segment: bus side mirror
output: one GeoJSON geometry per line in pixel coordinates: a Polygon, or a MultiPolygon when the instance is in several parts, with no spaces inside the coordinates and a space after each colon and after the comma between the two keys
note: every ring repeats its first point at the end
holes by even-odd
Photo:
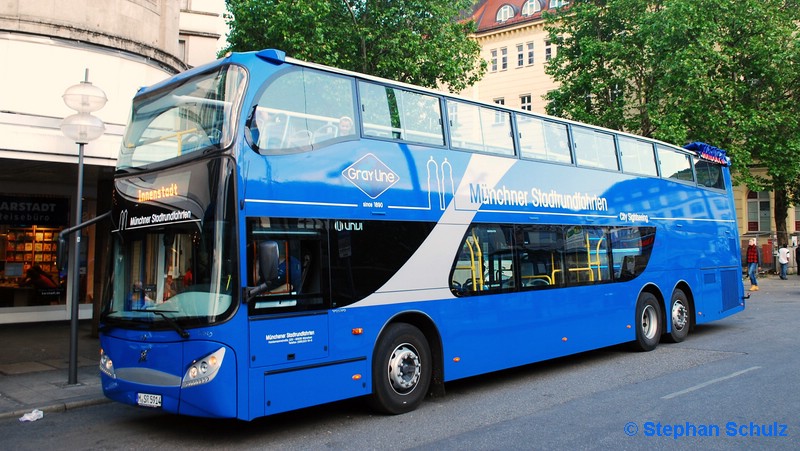
{"type": "Polygon", "coordinates": [[[246,300],[248,301],[259,294],[269,290],[268,281],[275,279],[278,275],[278,266],[279,262],[278,243],[274,241],[263,241],[258,244],[257,253],[257,259],[259,267],[258,273],[261,283],[247,291],[246,300]]]}

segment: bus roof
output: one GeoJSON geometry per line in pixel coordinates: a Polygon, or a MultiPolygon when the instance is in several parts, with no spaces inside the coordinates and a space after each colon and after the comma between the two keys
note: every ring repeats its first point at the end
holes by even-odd
{"type": "Polygon", "coordinates": [[[398,81],[306,61],[286,56],[285,52],[277,49],[264,49],[259,51],[243,52],[230,52],[222,58],[177,74],[151,86],[141,88],[136,96],[143,95],[160,89],[164,86],[173,82],[183,80],[226,64],[240,64],[246,66],[253,61],[253,57],[278,65],[286,63],[297,66],[310,68],[355,78],[394,86],[410,90],[448,98],[501,110],[516,114],[526,115],[579,126],[588,127],[607,132],[636,139],[644,139],[680,152],[694,155],[704,160],[723,165],[730,166],[730,160],[724,150],[702,142],[693,142],[682,147],[650,137],[646,137],[627,132],[540,113],[508,107],[502,105],[470,99],[460,95],[398,81]]]}

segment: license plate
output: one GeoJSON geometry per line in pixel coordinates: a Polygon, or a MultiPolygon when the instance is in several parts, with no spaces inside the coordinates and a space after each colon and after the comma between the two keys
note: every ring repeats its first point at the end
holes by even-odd
{"type": "Polygon", "coordinates": [[[137,393],[137,403],[139,406],[150,407],[161,407],[162,403],[162,396],[157,394],[137,393]]]}

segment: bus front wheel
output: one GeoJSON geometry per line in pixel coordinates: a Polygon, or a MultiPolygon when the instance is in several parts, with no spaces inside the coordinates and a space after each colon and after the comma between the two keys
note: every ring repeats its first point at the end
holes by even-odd
{"type": "Polygon", "coordinates": [[[687,337],[691,324],[691,319],[689,303],[687,296],[682,290],[678,289],[672,295],[670,310],[670,321],[671,331],[666,337],[670,342],[677,343],[682,341],[687,337]]]}
{"type": "Polygon", "coordinates": [[[432,370],[431,352],[426,339],[419,329],[408,323],[390,324],[379,340],[374,355],[372,367],[373,393],[371,403],[376,410],[390,414],[402,414],[416,409],[424,399],[430,383],[432,370]]]}
{"type": "Polygon", "coordinates": [[[640,294],[637,304],[636,311],[636,340],[634,344],[635,349],[641,351],[650,351],[656,348],[659,342],[661,335],[661,314],[658,300],[655,295],[645,292],[640,294]]]}

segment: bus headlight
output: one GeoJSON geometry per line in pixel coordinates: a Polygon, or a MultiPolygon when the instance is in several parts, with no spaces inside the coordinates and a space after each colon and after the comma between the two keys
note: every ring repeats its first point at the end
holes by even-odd
{"type": "Polygon", "coordinates": [[[100,350],[100,359],[99,368],[102,373],[114,379],[116,379],[113,363],[110,357],[106,354],[102,348],[100,350]]]}
{"type": "Polygon", "coordinates": [[[207,383],[213,380],[221,367],[225,352],[225,347],[218,350],[200,359],[193,361],[183,377],[181,388],[187,388],[207,383]]]}

